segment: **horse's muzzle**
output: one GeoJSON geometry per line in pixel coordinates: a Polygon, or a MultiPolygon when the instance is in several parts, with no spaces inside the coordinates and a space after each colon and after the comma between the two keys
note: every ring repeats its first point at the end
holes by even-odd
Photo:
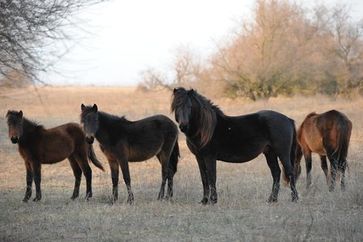
{"type": "Polygon", "coordinates": [[[14,144],[18,143],[18,139],[19,141],[18,137],[14,137],[14,136],[10,138],[12,143],[14,144]]]}
{"type": "Polygon", "coordinates": [[[92,136],[90,137],[86,137],[86,142],[90,144],[93,144],[94,140],[94,137],[92,136]]]}

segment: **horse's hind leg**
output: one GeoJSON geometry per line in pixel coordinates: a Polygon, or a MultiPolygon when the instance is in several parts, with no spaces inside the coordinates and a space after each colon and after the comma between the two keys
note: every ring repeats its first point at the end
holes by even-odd
{"type": "Polygon", "coordinates": [[[329,190],[330,192],[334,191],[335,187],[335,184],[337,172],[337,163],[336,159],[333,158],[328,156],[330,161],[330,171],[331,175],[330,173],[331,178],[330,179],[329,190]]]}
{"type": "Polygon", "coordinates": [[[328,179],[328,167],[327,163],[326,156],[322,155],[320,157],[321,163],[321,167],[325,175],[326,180],[327,184],[329,180],[328,179]]]}
{"type": "Polygon", "coordinates": [[[290,187],[291,191],[292,201],[295,202],[298,200],[298,193],[296,189],[295,182],[295,177],[293,174],[293,170],[290,160],[290,155],[288,154],[280,154],[279,157],[284,167],[285,174],[288,178],[290,182],[290,187]]]}
{"type": "Polygon", "coordinates": [[[346,159],[345,161],[344,159],[340,165],[339,164],[339,169],[341,172],[341,190],[344,191],[345,191],[346,187],[345,186],[345,172],[347,165],[346,159]]]}
{"type": "Polygon", "coordinates": [[[80,186],[81,181],[82,171],[77,162],[75,158],[73,157],[69,157],[68,159],[70,163],[75,178],[75,182],[74,189],[71,199],[73,200],[79,196],[79,192],[80,186]]]}
{"type": "Polygon", "coordinates": [[[311,174],[312,164],[312,159],[311,152],[309,151],[305,152],[304,153],[305,162],[306,168],[306,175],[307,173],[306,182],[306,188],[307,190],[310,186],[312,182],[311,174]]]}
{"type": "Polygon", "coordinates": [[[266,158],[268,166],[269,166],[273,178],[273,182],[272,191],[268,199],[269,204],[270,203],[273,202],[277,202],[280,185],[280,178],[281,170],[278,164],[277,156],[276,155],[273,151],[269,150],[264,153],[264,154],[266,158]]]}
{"type": "Polygon", "coordinates": [[[330,192],[334,191],[337,172],[338,166],[338,161],[335,156],[334,153],[334,148],[330,144],[328,141],[330,140],[327,138],[323,138],[323,144],[325,149],[327,153],[328,158],[330,162],[330,179],[329,190],[330,192]]]}

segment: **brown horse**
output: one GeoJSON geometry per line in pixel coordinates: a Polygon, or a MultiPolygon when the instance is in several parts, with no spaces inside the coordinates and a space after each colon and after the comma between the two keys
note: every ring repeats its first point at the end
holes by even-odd
{"type": "Polygon", "coordinates": [[[299,129],[297,137],[299,145],[297,149],[297,161],[295,164],[295,175],[297,179],[301,172],[300,160],[304,154],[307,176],[307,189],[311,184],[311,174],[312,162],[311,153],[313,152],[319,154],[321,161],[321,165],[329,185],[329,192],[334,190],[337,171],[341,171],[341,189],[345,190],[345,170],[347,166],[347,162],[346,160],[352,127],[352,122],[342,113],[335,110],[331,110],[322,114],[318,114],[313,112],[306,116],[299,129]],[[329,182],[328,169],[326,157],[329,159],[331,165],[331,169],[330,185],[329,182]]]}
{"type": "Polygon", "coordinates": [[[179,157],[178,135],[178,131],[177,127],[173,121],[164,115],[156,115],[135,121],[130,121],[125,118],[109,114],[98,110],[97,105],[87,106],[81,104],[81,121],[87,137],[87,142],[93,143],[95,137],[100,145],[102,151],[108,159],[111,171],[111,175],[113,187],[112,195],[115,202],[118,198],[119,167],[121,167],[123,177],[128,193],[128,197],[127,202],[131,204],[134,200],[134,196],[131,187],[131,180],[129,170],[129,162],[142,162],[156,155],[161,165],[161,169],[162,181],[158,197],[158,199],[163,199],[166,181],[168,182],[168,187],[166,197],[167,200],[173,196],[173,178],[177,170],[177,165],[179,157]]]}
{"type": "Polygon", "coordinates": [[[92,189],[91,185],[92,171],[88,163],[87,155],[94,165],[102,170],[104,170],[101,164],[97,159],[94,153],[92,145],[86,143],[85,135],[80,125],[73,123],[69,123],[50,129],[46,129],[42,126],[25,118],[22,111],[8,111],[6,115],[9,129],[9,137],[14,144],[18,144],[19,151],[25,162],[26,172],[26,192],[23,201],[27,202],[31,196],[32,192],[32,186],[33,178],[36,188],[36,195],[33,201],[37,201],[41,200],[41,190],[40,186],[41,180],[41,164],[52,164],[68,158],[74,173],[75,179],[75,184],[73,194],[72,199],[78,198],[82,172],[85,174],[87,186],[86,199],[92,196],[92,189]]]}

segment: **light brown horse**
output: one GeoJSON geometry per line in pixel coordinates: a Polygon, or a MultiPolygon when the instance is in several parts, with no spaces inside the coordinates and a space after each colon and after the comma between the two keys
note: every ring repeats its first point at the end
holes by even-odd
{"type": "Polygon", "coordinates": [[[36,195],[33,201],[37,201],[41,200],[41,190],[40,186],[41,180],[41,164],[53,164],[68,158],[75,177],[75,184],[73,194],[71,198],[74,199],[79,196],[79,190],[82,172],[83,172],[86,178],[86,199],[92,196],[92,189],[91,185],[92,175],[92,171],[88,163],[87,155],[94,165],[102,170],[104,170],[101,164],[97,159],[94,153],[92,145],[86,143],[85,135],[79,124],[73,123],[69,123],[50,129],[46,129],[42,126],[25,118],[22,111],[8,111],[6,115],[9,129],[9,137],[14,144],[18,144],[19,151],[25,162],[26,172],[26,191],[23,201],[27,202],[31,196],[32,192],[32,182],[34,181],[36,188],[36,195]]]}
{"type": "Polygon", "coordinates": [[[295,164],[295,175],[297,180],[301,172],[300,160],[304,154],[307,176],[307,189],[311,184],[311,175],[312,161],[311,154],[316,153],[320,156],[322,168],[326,177],[327,182],[329,185],[329,192],[334,190],[337,171],[341,171],[341,189],[345,191],[345,172],[347,165],[347,160],[346,160],[352,127],[352,122],[342,113],[335,110],[330,110],[330,111],[320,114],[314,112],[307,115],[299,128],[297,137],[299,145],[297,149],[297,161],[295,164]],[[329,183],[328,169],[326,157],[328,157],[330,164],[330,181],[329,183]]]}

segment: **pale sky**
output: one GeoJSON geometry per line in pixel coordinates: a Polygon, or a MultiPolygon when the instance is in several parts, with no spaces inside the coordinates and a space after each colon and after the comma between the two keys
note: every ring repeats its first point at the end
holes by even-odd
{"type": "MultiPolygon", "coordinates": [[[[89,34],[80,31],[70,34],[72,38],[79,39],[68,54],[55,66],[56,70],[63,74],[50,73],[43,75],[42,79],[47,83],[65,85],[110,85],[125,86],[136,85],[141,79],[140,73],[149,68],[155,68],[164,72],[170,69],[176,49],[182,46],[187,46],[201,56],[206,56],[214,51],[217,45],[225,41],[241,20],[250,18],[255,4],[255,0],[135,0],[114,0],[89,9],[79,17],[80,21],[80,26],[90,32],[89,34]]],[[[337,2],[345,2],[352,6],[352,14],[355,19],[363,18],[363,0],[347,0],[337,2]]],[[[330,5],[338,1],[321,0],[320,2],[330,5]]],[[[304,2],[315,2],[310,0],[304,2]]]]}

